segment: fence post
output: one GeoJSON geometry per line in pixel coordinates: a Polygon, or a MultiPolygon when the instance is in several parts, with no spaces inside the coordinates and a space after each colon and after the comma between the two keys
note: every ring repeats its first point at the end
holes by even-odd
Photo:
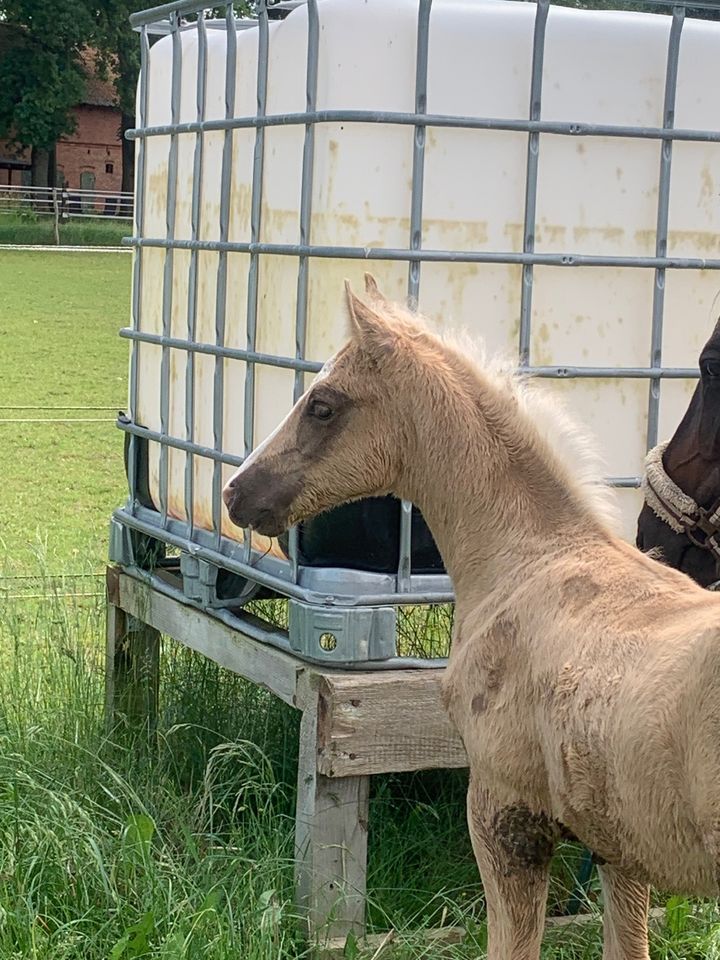
{"type": "Polygon", "coordinates": [[[53,209],[54,221],[54,227],[55,245],[60,245],[59,226],[59,208],[57,192],[57,187],[52,187],[52,194],[53,209]]]}

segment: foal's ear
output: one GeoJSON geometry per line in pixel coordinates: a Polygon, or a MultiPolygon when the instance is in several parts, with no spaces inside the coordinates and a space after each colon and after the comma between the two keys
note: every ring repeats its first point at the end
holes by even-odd
{"type": "Polygon", "coordinates": [[[358,298],[351,289],[350,283],[346,279],[345,284],[346,299],[350,324],[350,337],[359,343],[369,352],[378,355],[387,353],[392,349],[397,338],[396,334],[383,316],[358,298]]]}
{"type": "Polygon", "coordinates": [[[366,272],[364,275],[365,286],[365,290],[372,300],[383,304],[387,303],[387,299],[380,290],[375,279],[372,274],[366,272]]]}

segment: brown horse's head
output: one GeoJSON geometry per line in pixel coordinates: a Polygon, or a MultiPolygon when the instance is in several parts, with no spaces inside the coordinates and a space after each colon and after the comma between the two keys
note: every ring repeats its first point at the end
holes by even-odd
{"type": "MultiPolygon", "coordinates": [[[[400,337],[405,322],[399,316],[391,325],[377,312],[357,298],[346,283],[347,304],[350,322],[350,341],[326,365],[275,432],[250,455],[227,484],[222,494],[232,522],[241,527],[250,527],[267,536],[277,536],[288,527],[338,504],[365,497],[395,492],[397,468],[406,447],[402,417],[397,409],[392,377],[384,367],[399,363],[393,340],[400,337]]],[[[366,277],[367,292],[377,304],[385,304],[372,277],[366,277]]]]}
{"type": "MultiPolygon", "coordinates": [[[[699,357],[700,379],[685,415],[664,452],[663,463],[665,471],[678,487],[701,507],[709,508],[720,500],[720,320],[699,357]]],[[[645,504],[639,518],[637,544],[643,550],[659,548],[666,563],[686,573],[705,587],[718,579],[717,565],[713,556],[709,551],[694,545],[685,533],[676,533],[645,504]]]]}

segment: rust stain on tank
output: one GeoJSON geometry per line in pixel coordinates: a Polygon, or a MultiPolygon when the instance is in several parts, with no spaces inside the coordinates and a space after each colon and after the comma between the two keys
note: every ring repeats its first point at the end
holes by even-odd
{"type": "Polygon", "coordinates": [[[233,178],[231,189],[229,235],[235,241],[250,240],[250,222],[252,195],[251,185],[246,183],[239,183],[233,178]]]}
{"type": "Polygon", "coordinates": [[[622,242],[625,232],[622,227],[608,226],[595,227],[583,226],[574,227],[573,234],[574,242],[580,242],[591,239],[600,239],[610,242],[622,242]]]}
{"type": "Polygon", "coordinates": [[[715,187],[713,177],[709,166],[705,165],[701,171],[701,184],[700,199],[701,201],[711,199],[715,196],[715,187]]]}
{"type": "MultiPolygon", "coordinates": [[[[713,231],[681,230],[670,230],[668,236],[668,245],[670,250],[677,246],[683,246],[690,250],[695,251],[699,254],[720,251],[720,233],[713,231]]],[[[654,229],[636,231],[634,235],[636,241],[640,246],[653,249],[655,245],[656,233],[654,229]]]]}
{"type": "Polygon", "coordinates": [[[146,217],[162,217],[164,226],[165,211],[167,203],[168,167],[166,162],[155,169],[153,173],[149,174],[146,178],[145,200],[146,206],[146,217]]]}
{"type": "Polygon", "coordinates": [[[509,239],[510,248],[513,250],[522,250],[523,246],[524,232],[524,225],[521,223],[513,223],[511,222],[506,224],[503,231],[505,236],[509,239]]]}
{"type": "Polygon", "coordinates": [[[556,243],[561,243],[565,241],[567,229],[564,225],[543,224],[541,228],[539,242],[556,243]]]}

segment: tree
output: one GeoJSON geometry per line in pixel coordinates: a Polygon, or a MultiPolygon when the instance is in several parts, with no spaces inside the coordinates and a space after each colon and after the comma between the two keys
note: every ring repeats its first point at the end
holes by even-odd
{"type": "MultiPolygon", "coordinates": [[[[135,114],[136,94],[140,62],[140,37],[129,25],[129,15],[139,7],[138,0],[105,0],[97,10],[94,44],[99,56],[97,63],[98,70],[113,79],[121,113],[120,135],[122,143],[122,191],[132,191],[134,187],[134,142],[126,139],[125,132],[135,126],[135,114]]],[[[252,16],[254,6],[251,0],[235,0],[233,5],[236,17],[252,16]]],[[[225,7],[219,7],[210,12],[212,16],[221,17],[225,15],[225,7]]]]}
{"type": "Polygon", "coordinates": [[[97,69],[112,78],[117,95],[117,104],[121,113],[119,134],[122,146],[122,190],[130,192],[134,189],[134,142],[126,140],[125,132],[135,126],[135,102],[140,60],[140,36],[130,28],[129,14],[139,6],[132,0],[105,0],[97,10],[94,38],[94,45],[98,54],[97,69]]]}
{"type": "MultiPolygon", "coordinates": [[[[657,2],[650,0],[553,0],[557,4],[580,8],[603,9],[622,9],[655,13],[668,14],[672,13],[672,5],[671,0],[661,0],[657,2]]],[[[697,7],[690,5],[686,5],[686,16],[695,18],[716,20],[720,19],[720,0],[705,0],[704,5],[697,7]]],[[[683,6],[683,0],[679,3],[683,6]]]]}
{"type": "Polygon", "coordinates": [[[84,0],[0,0],[0,27],[4,34],[0,59],[0,138],[8,140],[19,147],[31,149],[33,185],[46,186],[54,181],[54,148],[58,138],[73,132],[75,124],[72,109],[81,101],[85,83],[82,54],[93,26],[90,10],[84,0]]]}

